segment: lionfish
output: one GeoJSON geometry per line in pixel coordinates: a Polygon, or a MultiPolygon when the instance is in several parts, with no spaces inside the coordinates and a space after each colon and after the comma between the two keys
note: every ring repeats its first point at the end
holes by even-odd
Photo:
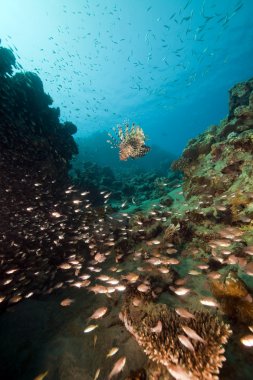
{"type": "Polygon", "coordinates": [[[119,148],[119,156],[120,160],[126,160],[130,158],[134,159],[145,156],[151,149],[149,146],[145,145],[145,141],[147,138],[144,134],[143,129],[133,123],[130,128],[128,123],[124,124],[115,126],[113,129],[116,135],[116,137],[108,133],[111,140],[106,141],[114,147],[119,148]]]}

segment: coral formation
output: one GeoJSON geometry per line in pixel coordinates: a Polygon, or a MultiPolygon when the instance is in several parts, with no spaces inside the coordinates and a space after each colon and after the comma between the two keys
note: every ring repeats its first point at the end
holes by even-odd
{"type": "MultiPolygon", "coordinates": [[[[0,198],[0,258],[1,262],[0,275],[0,294],[1,308],[33,295],[50,292],[56,287],[60,288],[69,280],[70,274],[76,270],[70,265],[70,269],[64,273],[58,267],[74,253],[77,246],[86,253],[88,248],[85,243],[78,240],[78,230],[85,220],[84,212],[76,212],[77,207],[73,202],[74,194],[67,190],[70,185],[68,174],[71,159],[77,152],[77,147],[72,136],[76,131],[76,126],[69,122],[61,123],[59,119],[60,112],[58,108],[52,108],[52,98],[44,92],[42,81],[36,74],[29,72],[17,72],[13,75],[13,67],[17,66],[12,51],[4,48],[0,48],[0,171],[1,175],[0,198]]],[[[79,255],[80,262],[84,259],[79,255]]]]}
{"type": "Polygon", "coordinates": [[[70,167],[70,161],[73,156],[78,153],[76,144],[72,136],[77,130],[74,124],[69,122],[63,123],[59,122],[60,110],[51,106],[53,101],[49,95],[44,92],[42,81],[36,74],[29,72],[18,72],[12,76],[12,68],[15,64],[15,58],[13,54],[9,49],[1,48],[0,53],[1,71],[0,82],[0,148],[2,157],[5,161],[6,167],[13,164],[20,167],[34,168],[35,171],[40,171],[42,176],[47,176],[58,180],[67,178],[67,173],[70,167]]]}
{"type": "Polygon", "coordinates": [[[131,371],[129,376],[124,380],[147,380],[147,377],[145,369],[141,368],[143,369],[139,369],[135,371],[131,371]]]}
{"type": "Polygon", "coordinates": [[[223,345],[227,343],[228,338],[231,333],[229,326],[208,313],[198,312],[194,312],[194,317],[186,321],[179,316],[173,309],[169,309],[166,305],[153,303],[150,297],[141,295],[135,287],[129,286],[126,292],[124,303],[121,310],[120,317],[124,323],[128,331],[132,334],[149,358],[162,366],[165,366],[169,371],[175,365],[180,367],[190,378],[199,379],[216,379],[223,361],[225,360],[223,355],[224,351],[223,345]],[[178,337],[183,333],[182,326],[186,325],[195,331],[204,341],[204,343],[191,340],[193,351],[182,345],[178,337]],[[162,325],[162,331],[153,333],[152,329],[157,325],[159,321],[162,325]],[[139,306],[133,303],[135,298],[140,300],[139,306]]]}
{"type": "Polygon", "coordinates": [[[173,199],[167,194],[168,189],[178,184],[180,180],[180,174],[168,171],[168,177],[160,177],[159,172],[146,171],[134,173],[130,172],[123,175],[119,172],[114,173],[110,167],[103,167],[93,162],[85,161],[81,164],[77,168],[71,171],[71,176],[75,185],[81,190],[85,190],[90,191],[90,198],[94,205],[100,205],[103,200],[101,193],[106,192],[111,193],[110,198],[114,210],[117,210],[121,208],[127,209],[130,205],[138,207],[144,202],[150,199],[159,198],[161,203],[165,206],[169,206],[173,203],[173,199]]]}
{"type": "MultiPolygon", "coordinates": [[[[230,91],[230,100],[229,115],[217,126],[212,126],[205,132],[190,141],[179,159],[173,163],[172,167],[176,170],[180,170],[184,175],[182,183],[183,201],[172,204],[170,210],[172,214],[171,222],[180,224],[181,248],[181,257],[201,262],[189,274],[199,279],[201,275],[208,279],[208,284],[204,284],[204,292],[209,290],[216,299],[207,299],[207,304],[218,307],[218,313],[222,312],[233,323],[233,327],[235,344],[240,344],[238,336],[242,335],[242,329],[253,324],[252,281],[252,256],[253,230],[252,226],[253,210],[253,170],[252,163],[253,141],[252,137],[253,117],[253,78],[245,82],[236,84],[230,91]],[[186,233],[182,234],[184,228],[186,228],[186,233]]],[[[243,375],[237,374],[238,378],[250,378],[246,369],[243,375]]],[[[229,355],[227,368],[235,369],[229,355]]],[[[230,378],[232,373],[226,370],[225,378],[230,378]]],[[[238,352],[233,352],[233,357],[239,357],[238,352]]]]}
{"type": "Polygon", "coordinates": [[[172,224],[171,224],[165,229],[164,234],[164,241],[168,243],[170,243],[172,242],[175,235],[178,230],[179,232],[180,226],[179,224],[176,225],[172,224]]]}
{"type": "Polygon", "coordinates": [[[253,79],[247,81],[239,83],[232,87],[230,91],[229,112],[229,118],[233,118],[235,114],[237,108],[243,106],[247,106],[249,102],[249,98],[253,90],[253,79]]]}
{"type": "Polygon", "coordinates": [[[243,323],[250,325],[253,323],[253,309],[252,296],[249,291],[246,285],[238,276],[236,270],[231,270],[219,279],[214,279],[210,280],[210,287],[212,292],[219,302],[222,308],[223,312],[232,318],[243,323]]]}
{"type": "Polygon", "coordinates": [[[249,81],[237,84],[230,92],[230,112],[229,117],[224,119],[219,126],[211,126],[208,130],[189,142],[183,153],[182,157],[173,163],[173,168],[184,172],[184,179],[183,188],[186,199],[193,203],[197,200],[203,209],[203,215],[207,213],[217,220],[220,217],[226,218],[226,223],[231,223],[235,222],[240,223],[248,221],[253,217],[252,202],[253,176],[252,159],[253,141],[252,137],[253,117],[253,79],[249,81]]]}

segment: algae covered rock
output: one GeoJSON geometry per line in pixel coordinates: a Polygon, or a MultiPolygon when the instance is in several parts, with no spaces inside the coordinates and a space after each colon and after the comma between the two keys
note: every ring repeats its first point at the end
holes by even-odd
{"type": "Polygon", "coordinates": [[[230,118],[234,116],[234,113],[237,108],[238,107],[248,105],[249,101],[249,97],[250,97],[253,90],[253,79],[247,81],[239,83],[232,87],[230,91],[229,112],[229,116],[230,118]]]}
{"type": "Polygon", "coordinates": [[[253,322],[253,308],[252,297],[246,285],[238,275],[236,271],[230,270],[223,278],[210,281],[210,287],[213,294],[217,299],[220,303],[222,309],[225,314],[234,319],[242,323],[251,325],[253,322]]]}
{"type": "Polygon", "coordinates": [[[184,172],[184,178],[183,188],[186,199],[192,200],[195,195],[203,205],[206,201],[206,197],[209,197],[209,206],[213,207],[211,212],[215,216],[217,212],[217,205],[225,207],[227,217],[231,222],[238,221],[247,217],[252,217],[251,205],[252,200],[249,195],[253,190],[253,135],[252,131],[253,123],[253,107],[252,103],[253,93],[253,79],[246,82],[240,83],[232,88],[230,92],[230,113],[229,117],[222,120],[219,126],[212,126],[208,130],[189,142],[182,155],[178,160],[173,163],[172,168],[184,172]],[[237,209],[235,207],[237,197],[243,198],[242,207],[237,209]],[[244,197],[242,192],[249,194],[244,197]]]}

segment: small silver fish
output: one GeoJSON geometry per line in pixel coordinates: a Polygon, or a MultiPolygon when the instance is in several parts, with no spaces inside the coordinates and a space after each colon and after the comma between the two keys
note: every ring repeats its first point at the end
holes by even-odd
{"type": "Polygon", "coordinates": [[[243,336],[240,340],[242,344],[248,347],[253,347],[253,334],[248,334],[250,335],[243,336]]]}
{"type": "Polygon", "coordinates": [[[204,305],[205,306],[216,307],[220,306],[219,305],[215,299],[211,297],[205,297],[200,299],[200,303],[204,305]]]}
{"type": "Polygon", "coordinates": [[[162,329],[163,325],[162,327],[162,322],[159,320],[156,326],[152,328],[151,329],[152,332],[160,334],[158,333],[161,333],[162,329]]]}
{"type": "Polygon", "coordinates": [[[98,327],[98,325],[90,325],[85,329],[84,330],[83,332],[85,333],[88,333],[92,331],[98,327]]]}
{"type": "Polygon", "coordinates": [[[42,373],[34,378],[34,380],[42,380],[48,375],[48,371],[46,371],[42,373]]]}
{"type": "Polygon", "coordinates": [[[147,285],[143,283],[144,284],[140,284],[137,288],[138,291],[144,293],[148,292],[150,289],[151,288],[147,285]]]}
{"type": "Polygon", "coordinates": [[[93,380],[97,380],[99,376],[101,370],[100,369],[99,367],[96,372],[93,380]]]}
{"type": "Polygon", "coordinates": [[[188,338],[184,335],[178,335],[178,338],[181,343],[187,348],[191,351],[194,352],[195,350],[192,344],[188,338]]]}
{"type": "Polygon", "coordinates": [[[184,287],[180,287],[178,288],[177,288],[173,290],[175,294],[177,294],[179,296],[183,296],[189,293],[190,291],[190,289],[184,287]]]}
{"type": "Polygon", "coordinates": [[[106,307],[101,307],[97,309],[89,318],[90,319],[97,319],[101,318],[105,315],[108,310],[108,308],[106,307]]]}
{"type": "Polygon", "coordinates": [[[184,369],[179,365],[177,365],[171,364],[168,368],[169,371],[172,376],[177,380],[192,380],[192,376],[188,375],[188,374],[185,369],[184,369]]]}
{"type": "Polygon", "coordinates": [[[115,376],[122,371],[125,365],[126,361],[126,357],[121,357],[114,365],[109,375],[108,380],[112,379],[111,378],[115,376]]]}
{"type": "Polygon", "coordinates": [[[118,347],[112,347],[106,356],[106,358],[111,357],[117,353],[119,349],[118,347]]]}
{"type": "Polygon", "coordinates": [[[194,340],[204,343],[206,343],[194,330],[187,326],[183,326],[182,324],[182,328],[183,330],[188,336],[189,337],[194,340]]]}

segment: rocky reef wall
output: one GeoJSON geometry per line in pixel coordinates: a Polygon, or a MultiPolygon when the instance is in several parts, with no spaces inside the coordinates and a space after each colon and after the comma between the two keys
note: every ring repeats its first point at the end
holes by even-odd
{"type": "Polygon", "coordinates": [[[193,197],[198,197],[198,201],[213,207],[207,211],[215,216],[217,213],[227,217],[227,222],[246,222],[250,223],[253,216],[253,207],[252,203],[253,195],[253,165],[252,167],[253,152],[253,78],[251,80],[237,84],[230,90],[229,115],[217,126],[211,126],[207,131],[190,141],[183,152],[182,157],[173,163],[173,168],[182,171],[184,174],[183,188],[186,199],[193,200],[193,197]],[[224,209],[220,207],[222,203],[224,209]]]}
{"type": "MultiPolygon", "coordinates": [[[[76,207],[72,202],[73,194],[68,195],[65,191],[70,185],[68,174],[71,158],[78,153],[77,146],[72,136],[77,130],[76,126],[70,122],[60,123],[60,109],[52,107],[53,101],[49,95],[44,92],[42,81],[36,74],[17,70],[15,56],[11,50],[0,47],[0,259],[1,263],[0,274],[0,300],[1,307],[5,307],[8,303],[14,303],[29,295],[45,292],[57,284],[63,284],[66,276],[56,274],[58,266],[73,252],[73,248],[77,243],[78,229],[83,221],[83,215],[74,212],[76,207]]],[[[86,244],[82,243],[82,251],[86,244]]]]}
{"type": "Polygon", "coordinates": [[[5,160],[5,165],[22,168],[33,169],[40,172],[42,176],[58,180],[62,177],[66,177],[70,165],[70,161],[73,156],[78,153],[76,144],[72,136],[77,130],[76,126],[70,122],[61,123],[59,119],[60,115],[60,109],[52,107],[53,100],[49,95],[44,92],[42,81],[37,74],[30,72],[19,72],[13,73],[16,64],[15,57],[11,50],[1,47],[0,52],[0,141],[1,161],[5,160]]]}

